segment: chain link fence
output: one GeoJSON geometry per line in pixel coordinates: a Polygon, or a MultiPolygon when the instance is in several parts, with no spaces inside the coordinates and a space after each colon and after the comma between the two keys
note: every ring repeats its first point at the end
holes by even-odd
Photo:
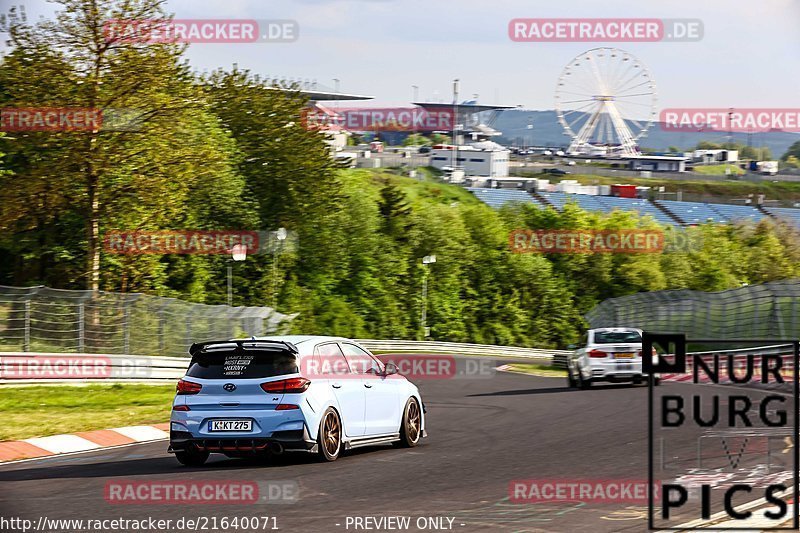
{"type": "Polygon", "coordinates": [[[622,326],[636,327],[649,331],[661,333],[684,333],[691,338],[733,339],[800,338],[800,278],[749,286],[713,293],[689,290],[676,290],[649,292],[604,300],[585,316],[591,328],[622,326]]]}
{"type": "Polygon", "coordinates": [[[93,292],[88,290],[60,290],[42,286],[22,288],[18,287],[0,286],[0,351],[97,353],[184,356],[192,342],[246,336],[282,333],[296,315],[285,315],[267,307],[229,307],[225,305],[208,305],[136,293],[93,292]]]}

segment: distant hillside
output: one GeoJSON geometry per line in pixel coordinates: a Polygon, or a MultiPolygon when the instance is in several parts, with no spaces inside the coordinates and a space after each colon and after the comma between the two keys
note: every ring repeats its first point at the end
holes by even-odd
{"type": "MultiPolygon", "coordinates": [[[[553,110],[544,111],[509,110],[501,113],[493,126],[503,134],[499,141],[504,144],[522,144],[540,146],[567,146],[569,141],[553,110]],[[534,128],[528,130],[527,125],[532,123],[534,128]]],[[[654,124],[646,136],[640,143],[642,147],[665,151],[670,146],[676,146],[682,149],[693,148],[700,141],[724,142],[728,141],[728,133],[715,131],[697,132],[667,132],[662,130],[659,124],[654,124]]],[[[781,132],[752,134],[750,141],[752,146],[767,146],[772,152],[773,156],[777,158],[784,154],[790,145],[800,139],[800,134],[781,132]]],[[[734,142],[748,143],[748,135],[743,133],[733,133],[734,142]]]]}

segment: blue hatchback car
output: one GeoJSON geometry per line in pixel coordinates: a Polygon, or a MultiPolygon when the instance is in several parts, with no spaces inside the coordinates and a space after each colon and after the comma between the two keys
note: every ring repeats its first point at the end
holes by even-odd
{"type": "Polygon", "coordinates": [[[185,376],[178,383],[171,416],[169,451],[184,465],[198,466],[204,464],[210,453],[221,453],[233,457],[300,451],[315,453],[324,461],[335,461],[343,450],[364,446],[390,443],[405,447],[415,447],[426,434],[423,403],[417,387],[397,372],[397,367],[391,363],[384,364],[356,342],[344,338],[316,336],[277,336],[194,344],[190,349],[191,362],[185,376]]]}

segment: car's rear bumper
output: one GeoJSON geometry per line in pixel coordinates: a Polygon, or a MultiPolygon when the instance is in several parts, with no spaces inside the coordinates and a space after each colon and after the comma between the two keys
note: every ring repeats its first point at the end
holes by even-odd
{"type": "Polygon", "coordinates": [[[648,374],[634,371],[635,372],[615,372],[605,373],[593,372],[591,379],[592,382],[606,382],[615,383],[638,382],[646,381],[648,378],[648,374]]]}
{"type": "Polygon", "coordinates": [[[195,437],[190,432],[170,430],[170,440],[168,452],[172,453],[179,451],[190,449],[215,453],[234,453],[239,454],[293,451],[310,451],[315,448],[316,442],[310,437],[306,428],[302,430],[276,431],[269,438],[259,437],[234,436],[224,437],[195,437]]]}

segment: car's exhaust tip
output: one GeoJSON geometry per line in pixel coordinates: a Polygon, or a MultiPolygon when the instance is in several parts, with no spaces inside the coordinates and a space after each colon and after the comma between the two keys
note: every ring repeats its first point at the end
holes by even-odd
{"type": "Polygon", "coordinates": [[[283,453],[284,452],[284,448],[282,444],[278,442],[271,442],[269,448],[271,453],[275,455],[279,455],[283,453]]]}

